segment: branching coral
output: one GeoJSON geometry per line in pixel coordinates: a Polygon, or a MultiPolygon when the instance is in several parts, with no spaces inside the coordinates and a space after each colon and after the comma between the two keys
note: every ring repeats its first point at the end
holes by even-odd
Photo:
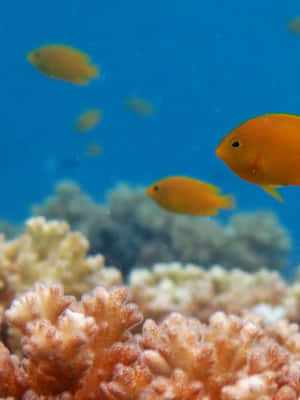
{"type": "MultiPolygon", "coordinates": [[[[25,399],[32,398],[36,395],[61,395],[68,396],[75,393],[77,399],[101,398],[99,384],[111,380],[113,370],[118,363],[127,364],[134,363],[139,355],[138,345],[130,342],[131,336],[128,329],[141,321],[142,317],[134,304],[126,304],[126,290],[121,288],[108,292],[102,287],[96,288],[91,296],[84,296],[81,303],[77,303],[73,297],[64,296],[62,286],[57,286],[48,287],[38,284],[35,290],[14,301],[11,307],[6,313],[7,322],[22,331],[22,348],[25,356],[19,368],[9,378],[17,380],[18,376],[22,377],[20,385],[24,391],[28,389],[25,399]]],[[[9,357],[7,349],[3,346],[0,356],[0,383],[5,370],[1,373],[1,358],[9,365],[13,368],[13,356],[9,357]]],[[[11,392],[6,391],[4,395],[14,395],[20,388],[13,382],[10,386],[11,392]]],[[[148,371],[148,381],[151,376],[148,371]]]]}
{"type": "MultiPolygon", "coordinates": [[[[221,313],[217,313],[211,318],[208,326],[202,325],[196,320],[187,320],[178,314],[173,314],[159,327],[150,320],[145,325],[141,341],[145,354],[146,363],[157,375],[146,390],[142,398],[148,400],[157,398],[164,399],[215,399],[232,400],[239,399],[276,398],[283,386],[283,369],[288,367],[290,355],[274,341],[266,337],[258,327],[251,323],[246,323],[236,317],[227,317],[221,313]]],[[[296,394],[292,387],[288,387],[293,396],[296,394]]]]}
{"type": "Polygon", "coordinates": [[[264,270],[251,274],[238,270],[228,271],[216,265],[208,270],[192,265],[183,266],[179,262],[169,264],[157,264],[151,269],[137,269],[132,271],[129,280],[130,294],[132,301],[138,304],[145,317],[149,317],[159,321],[173,311],[177,311],[187,316],[195,316],[206,322],[213,312],[220,310],[230,313],[241,314],[244,310],[249,309],[258,304],[265,303],[273,305],[281,305],[285,299],[287,292],[287,286],[278,273],[264,270]]]}
{"type": "Polygon", "coordinates": [[[47,399],[81,400],[85,399],[106,400],[252,400],[296,400],[300,395],[300,334],[297,326],[283,321],[265,330],[253,322],[219,312],[211,316],[208,325],[174,312],[158,325],[152,320],[146,320],[141,334],[133,336],[130,331],[142,318],[135,305],[126,302],[126,290],[121,288],[108,291],[102,287],[96,288],[91,295],[84,296],[81,302],[64,295],[60,286],[48,287],[38,284],[33,291],[14,301],[6,316],[7,321],[22,331],[22,345],[25,356],[20,362],[1,343],[0,350],[0,397],[28,400],[47,399]]]}
{"type": "Polygon", "coordinates": [[[79,384],[79,379],[91,364],[93,356],[88,352],[87,347],[91,337],[95,334],[97,328],[94,319],[72,310],[71,306],[73,299],[63,295],[62,287],[54,286],[49,289],[41,285],[37,285],[35,293],[28,293],[23,298],[14,301],[10,310],[6,314],[8,323],[20,329],[23,335],[22,340],[23,351],[27,358],[23,360],[22,366],[24,370],[27,385],[39,394],[56,394],[66,390],[73,391],[79,384]]]}
{"type": "Polygon", "coordinates": [[[226,267],[236,267],[249,270],[265,267],[280,269],[285,265],[290,246],[289,235],[272,213],[263,212],[247,214],[239,214],[233,217],[225,227],[220,224],[213,219],[175,215],[160,209],[148,199],[143,189],[135,190],[126,185],[120,185],[108,193],[108,202],[107,206],[96,204],[84,194],[76,184],[67,182],[58,186],[55,195],[49,198],[44,206],[33,206],[33,214],[68,221],[73,229],[83,232],[91,243],[91,252],[104,254],[109,263],[120,267],[125,273],[135,266],[149,266],[156,262],[168,262],[172,261],[191,262],[205,266],[219,263],[226,267]]]}
{"type": "MultiPolygon", "coordinates": [[[[120,363],[126,366],[136,362],[139,353],[136,345],[130,343],[131,336],[128,329],[133,327],[142,320],[142,316],[138,311],[136,305],[132,304],[126,304],[127,293],[125,289],[116,289],[109,293],[103,288],[96,288],[92,296],[84,296],[82,302],[82,309],[84,314],[93,317],[97,326],[97,330],[89,345],[94,354],[94,360],[87,376],[83,381],[81,390],[77,394],[77,398],[84,400],[87,398],[101,398],[100,388],[99,384],[111,380],[114,367],[120,363]]],[[[135,385],[134,381],[131,385],[135,385]]]]}
{"type": "Polygon", "coordinates": [[[22,293],[32,287],[33,283],[38,281],[48,283],[61,282],[66,293],[78,296],[99,284],[109,287],[121,283],[121,276],[118,270],[111,268],[104,268],[104,258],[100,255],[86,257],[89,246],[87,239],[80,232],[70,232],[69,225],[65,222],[52,221],[48,222],[42,217],[28,220],[25,234],[11,241],[6,241],[1,236],[0,249],[0,304],[8,304],[17,293],[22,293]]]}
{"type": "MultiPolygon", "coordinates": [[[[187,316],[196,316],[206,321],[213,312],[220,310],[241,315],[243,311],[261,303],[276,305],[283,303],[288,315],[291,319],[296,320],[298,314],[299,292],[297,284],[287,290],[286,286],[282,279],[275,273],[264,271],[252,275],[236,270],[229,272],[221,268],[214,268],[208,271],[199,267],[193,266],[182,267],[179,263],[157,265],[151,271],[140,269],[134,270],[129,278],[130,295],[132,300],[137,303],[146,317],[150,317],[158,321],[173,311],[178,311],[187,316]]],[[[110,287],[121,283],[121,275],[119,271],[113,268],[105,268],[103,255],[86,256],[89,246],[87,239],[80,232],[71,232],[68,223],[61,221],[46,221],[42,216],[28,220],[25,233],[12,241],[5,241],[3,236],[0,242],[0,304],[5,309],[17,293],[22,293],[31,288],[34,282],[55,283],[62,283],[65,293],[77,297],[100,284],[106,287],[110,287]]],[[[15,336],[11,334],[8,342],[11,348],[17,349],[14,340],[15,336]]]]}

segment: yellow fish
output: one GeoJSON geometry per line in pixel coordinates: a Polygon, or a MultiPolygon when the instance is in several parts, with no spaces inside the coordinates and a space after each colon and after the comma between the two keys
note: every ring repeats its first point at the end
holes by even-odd
{"type": "Polygon", "coordinates": [[[82,52],[74,48],[65,45],[57,44],[50,45],[46,45],[30,52],[27,58],[29,62],[35,66],[40,72],[49,77],[66,81],[73,83],[73,84],[84,85],[88,84],[90,79],[95,79],[99,77],[99,71],[97,66],[91,65],[89,56],[82,52]]]}
{"type": "Polygon", "coordinates": [[[293,18],[287,23],[287,28],[289,31],[295,35],[299,36],[300,34],[300,16],[297,16],[293,18]]]}
{"type": "Polygon", "coordinates": [[[154,108],[152,104],[146,100],[142,98],[138,97],[133,97],[126,100],[125,100],[124,104],[127,109],[132,112],[138,114],[145,116],[147,116],[153,114],[154,110],[154,108]]]}
{"type": "Polygon", "coordinates": [[[85,152],[85,155],[89,157],[95,157],[99,156],[102,152],[102,146],[97,143],[93,143],[89,145],[88,145],[85,152]]]}
{"type": "Polygon", "coordinates": [[[230,209],[234,207],[234,198],[230,195],[221,195],[220,190],[217,186],[195,179],[183,176],[172,176],[161,180],[148,187],[146,191],[149,197],[153,199],[158,205],[167,210],[175,213],[195,215],[214,215],[218,214],[218,208],[230,209]]]}
{"type": "Polygon", "coordinates": [[[102,111],[98,109],[90,109],[81,114],[76,122],[75,127],[76,131],[80,133],[88,132],[92,129],[101,121],[102,117],[102,111]]]}
{"type": "Polygon", "coordinates": [[[266,114],[251,119],[240,125],[234,129],[222,139],[216,150],[217,156],[234,172],[240,177],[251,183],[259,185],[270,194],[282,202],[282,198],[275,188],[286,185],[300,185],[300,117],[295,115],[285,114],[266,114]]]}

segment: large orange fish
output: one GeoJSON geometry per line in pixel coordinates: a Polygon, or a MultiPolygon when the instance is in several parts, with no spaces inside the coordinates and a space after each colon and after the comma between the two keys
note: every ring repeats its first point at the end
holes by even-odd
{"type": "Polygon", "coordinates": [[[97,78],[99,75],[98,67],[90,64],[90,60],[89,56],[79,50],[76,49],[69,46],[58,44],[53,44],[51,45],[46,45],[34,50],[28,55],[27,59],[32,64],[42,73],[50,77],[63,80],[80,85],[84,85],[88,84],[89,80],[97,78]]]}
{"type": "Polygon", "coordinates": [[[228,195],[221,195],[218,187],[208,183],[192,178],[181,176],[172,176],[161,180],[153,184],[147,188],[147,194],[159,205],[163,208],[169,211],[182,214],[199,215],[214,215],[218,214],[218,208],[230,209],[234,207],[234,200],[232,196],[228,195]]]}
{"type": "Polygon", "coordinates": [[[237,127],[224,137],[217,148],[216,153],[219,158],[226,163],[228,167],[240,177],[249,182],[259,185],[270,194],[282,202],[282,198],[275,188],[286,185],[300,185],[300,117],[295,115],[285,114],[266,114],[249,120],[237,127]]]}

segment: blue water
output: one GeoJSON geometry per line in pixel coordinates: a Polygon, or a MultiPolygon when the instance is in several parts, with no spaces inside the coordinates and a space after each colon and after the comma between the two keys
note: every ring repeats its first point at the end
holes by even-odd
{"type": "Polygon", "coordinates": [[[238,124],[257,114],[272,112],[300,113],[300,39],[288,33],[284,24],[300,11],[299,1],[259,0],[244,2],[236,0],[145,1],[97,0],[55,0],[48,2],[34,0],[26,2],[4,2],[1,7],[0,26],[2,55],[0,64],[1,90],[0,110],[1,116],[0,154],[1,176],[0,218],[17,221],[26,217],[32,203],[41,201],[52,192],[56,181],[63,178],[74,179],[97,200],[101,200],[108,189],[121,180],[139,184],[148,184],[169,174],[185,174],[219,184],[225,192],[235,192],[240,210],[266,209],[275,211],[294,236],[294,261],[300,262],[300,236],[299,211],[300,187],[285,188],[280,191],[287,203],[282,205],[258,188],[239,179],[215,156],[215,148],[221,137],[238,124]],[[69,44],[79,48],[91,55],[93,62],[101,65],[102,79],[93,82],[87,87],[80,87],[47,78],[38,73],[26,60],[27,52],[43,44],[55,42],[69,44]],[[104,111],[103,122],[93,133],[77,137],[73,129],[74,120],[84,108],[100,106],[104,111]],[[122,105],[123,100],[131,95],[146,97],[156,106],[157,112],[148,118],[130,114],[122,105]],[[101,143],[104,149],[103,156],[89,160],[83,155],[86,145],[94,141],[101,143]],[[80,166],[70,169],[57,168],[60,159],[76,158],[80,166]]]}

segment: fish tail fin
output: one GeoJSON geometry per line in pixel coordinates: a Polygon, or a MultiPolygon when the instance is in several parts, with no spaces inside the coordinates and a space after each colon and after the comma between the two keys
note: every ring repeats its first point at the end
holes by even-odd
{"type": "Polygon", "coordinates": [[[95,79],[99,78],[100,74],[100,71],[98,66],[96,65],[91,65],[89,66],[89,70],[88,74],[90,78],[94,78],[95,79]]]}
{"type": "Polygon", "coordinates": [[[234,196],[232,195],[225,195],[220,197],[220,203],[219,207],[221,208],[228,209],[232,209],[236,206],[236,202],[234,196]]]}

